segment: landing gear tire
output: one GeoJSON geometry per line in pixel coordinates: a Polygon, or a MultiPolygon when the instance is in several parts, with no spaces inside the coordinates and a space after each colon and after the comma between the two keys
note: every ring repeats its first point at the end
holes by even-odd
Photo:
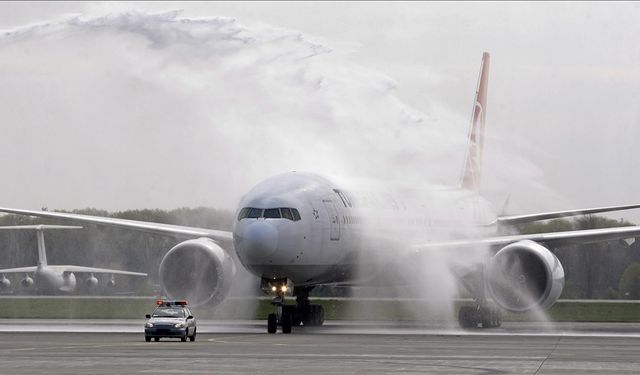
{"type": "Polygon", "coordinates": [[[482,328],[493,328],[500,327],[502,322],[502,313],[498,308],[494,307],[488,307],[481,309],[482,323],[482,328]]]}
{"type": "Polygon", "coordinates": [[[472,306],[463,306],[459,308],[458,318],[459,324],[461,328],[476,328],[478,324],[476,313],[476,309],[472,306]]]}
{"type": "Polygon", "coordinates": [[[271,334],[275,334],[277,330],[277,318],[276,314],[273,313],[268,315],[267,326],[267,332],[271,334]]]}
{"type": "Polygon", "coordinates": [[[292,315],[288,312],[283,312],[283,313],[281,317],[282,323],[281,321],[282,329],[282,333],[285,334],[290,334],[292,329],[292,315]]]}
{"type": "Polygon", "coordinates": [[[292,326],[296,326],[295,327],[299,326],[303,324],[303,321],[300,315],[300,313],[301,312],[297,311],[293,314],[292,315],[292,326]]]}
{"type": "Polygon", "coordinates": [[[502,313],[500,309],[492,306],[485,306],[481,307],[475,306],[462,306],[459,310],[458,317],[459,325],[463,328],[477,328],[480,323],[482,328],[493,328],[500,327],[502,322],[502,313]]]}
{"type": "Polygon", "coordinates": [[[320,305],[308,305],[303,316],[302,322],[306,326],[322,326],[324,322],[325,316],[324,308],[320,305]]]}
{"type": "Polygon", "coordinates": [[[321,306],[323,305],[318,305],[318,325],[320,326],[324,324],[324,307],[321,306]]]}

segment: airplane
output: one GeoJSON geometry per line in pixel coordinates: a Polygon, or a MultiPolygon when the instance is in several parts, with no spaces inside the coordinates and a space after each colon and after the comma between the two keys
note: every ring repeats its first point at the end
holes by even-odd
{"type": "Polygon", "coordinates": [[[0,230],[34,230],[36,234],[38,250],[38,259],[37,266],[4,269],[0,269],[0,289],[8,289],[11,283],[5,274],[26,274],[20,283],[23,288],[29,288],[35,285],[36,291],[43,294],[66,293],[72,293],[76,288],[77,281],[75,274],[80,273],[89,274],[85,280],[86,284],[89,288],[97,287],[99,280],[94,274],[109,274],[110,278],[107,282],[107,286],[112,287],[116,285],[114,275],[118,274],[122,275],[146,277],[146,273],[131,272],[127,271],[70,265],[48,265],[44,237],[44,230],[51,230],[82,229],[81,226],[47,225],[19,225],[17,226],[0,226],[0,230]]]}
{"type": "Polygon", "coordinates": [[[503,236],[500,228],[514,224],[565,217],[639,208],[639,204],[556,211],[514,216],[499,215],[490,202],[479,193],[487,102],[490,55],[484,52],[482,59],[468,137],[468,146],[459,182],[456,186],[417,189],[396,183],[349,180],[311,173],[291,172],[273,176],[257,184],[241,198],[231,232],[216,230],[58,212],[0,208],[0,212],[95,224],[187,238],[169,250],[164,256],[159,267],[159,280],[168,298],[189,300],[192,305],[217,305],[226,297],[238,262],[249,271],[259,277],[263,291],[273,294],[277,313],[269,314],[266,331],[275,333],[279,325],[284,333],[290,333],[293,326],[318,326],[324,323],[324,309],[308,300],[310,290],[319,285],[360,285],[392,283],[423,271],[416,267],[420,259],[438,252],[462,252],[462,258],[477,259],[470,264],[451,264],[452,272],[473,298],[473,306],[462,306],[458,311],[458,322],[463,327],[489,328],[501,325],[502,311],[523,312],[551,306],[559,297],[564,285],[564,268],[549,247],[633,238],[640,236],[640,226],[503,236]],[[295,304],[286,304],[285,297],[289,293],[297,298],[295,304]],[[404,271],[407,264],[415,266],[411,272],[404,271]]]}

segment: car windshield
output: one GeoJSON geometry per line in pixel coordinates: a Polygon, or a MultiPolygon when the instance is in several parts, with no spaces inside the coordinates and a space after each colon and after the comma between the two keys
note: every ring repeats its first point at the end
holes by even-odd
{"type": "Polygon", "coordinates": [[[183,309],[181,308],[159,307],[161,308],[158,308],[153,312],[152,317],[158,317],[179,318],[183,318],[185,317],[183,309]]]}

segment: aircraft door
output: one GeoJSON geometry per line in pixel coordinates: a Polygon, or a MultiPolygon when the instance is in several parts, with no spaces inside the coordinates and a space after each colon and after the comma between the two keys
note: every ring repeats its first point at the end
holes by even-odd
{"type": "Polygon", "coordinates": [[[329,216],[330,228],[330,240],[340,240],[340,222],[339,218],[338,213],[332,201],[333,200],[323,200],[324,205],[326,208],[329,216]]]}

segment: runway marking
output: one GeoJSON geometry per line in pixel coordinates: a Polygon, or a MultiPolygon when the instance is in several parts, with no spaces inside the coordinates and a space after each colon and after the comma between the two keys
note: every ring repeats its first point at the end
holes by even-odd
{"type": "MultiPolygon", "coordinates": [[[[228,342],[223,340],[238,338],[245,338],[263,336],[263,334],[253,334],[255,335],[251,335],[231,336],[219,337],[215,338],[207,339],[208,342],[219,342],[223,343],[228,342]]],[[[234,342],[236,343],[240,343],[242,342],[236,341],[234,342]]]]}
{"type": "Polygon", "coordinates": [[[30,347],[32,348],[22,348],[6,349],[2,349],[2,351],[30,351],[38,349],[39,348],[30,347]]]}
{"type": "MultiPolygon", "coordinates": [[[[40,347],[18,348],[10,348],[0,349],[0,352],[22,351],[43,350],[50,350],[69,349],[73,350],[74,349],[97,348],[120,347],[124,344],[122,343],[115,343],[113,344],[90,344],[67,346],[44,346],[40,347]]],[[[135,343],[127,343],[131,345],[138,346],[149,345],[145,342],[137,342],[135,343]]]]}
{"type": "Polygon", "coordinates": [[[556,342],[555,346],[553,348],[546,357],[541,363],[535,372],[534,375],[538,374],[538,373],[543,366],[545,362],[549,359],[554,352],[555,352],[559,345],[561,340],[562,340],[562,337],[559,337],[556,342]]]}
{"type": "Polygon", "coordinates": [[[351,359],[372,359],[376,360],[383,359],[423,360],[436,361],[457,359],[466,360],[524,360],[539,361],[545,359],[545,356],[525,356],[503,355],[492,355],[488,356],[476,355],[438,355],[418,354],[414,355],[392,354],[377,353],[365,354],[344,354],[336,353],[332,354],[300,353],[208,353],[206,357],[217,358],[278,358],[282,357],[287,358],[328,358],[351,359]]]}

